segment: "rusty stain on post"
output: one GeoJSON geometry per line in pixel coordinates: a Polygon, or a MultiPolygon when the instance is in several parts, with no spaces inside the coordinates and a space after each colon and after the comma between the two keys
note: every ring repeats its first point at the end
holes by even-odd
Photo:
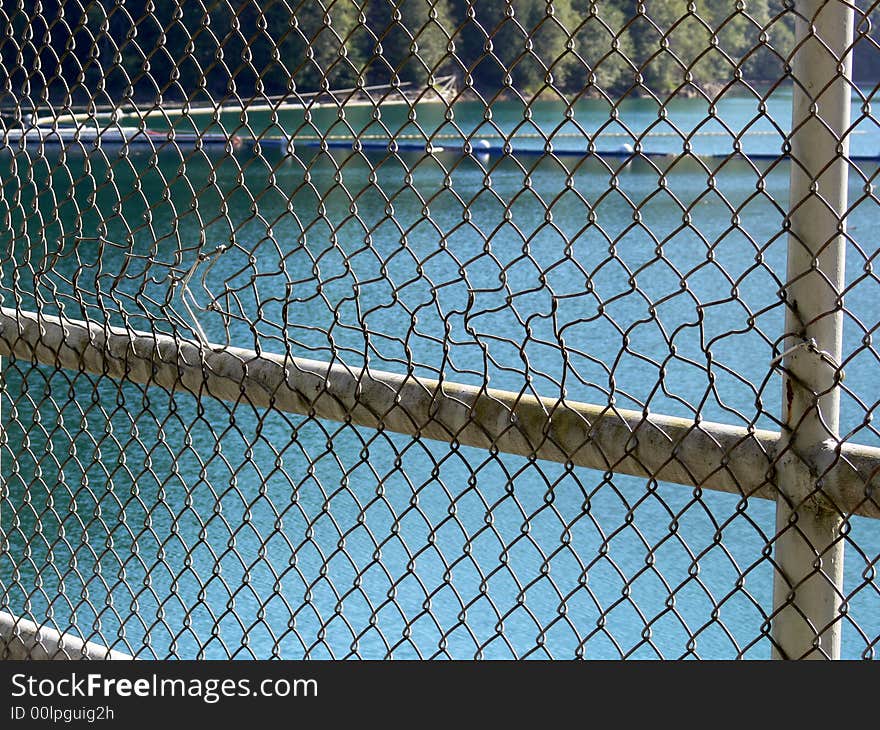
{"type": "MultiPolygon", "coordinates": [[[[780,442],[780,433],[658,415],[646,416],[639,412],[434,380],[231,347],[203,347],[196,341],[4,308],[0,312],[0,354],[180,392],[285,411],[426,438],[509,453],[753,497],[776,499],[772,468],[780,442]]],[[[871,498],[874,473],[880,466],[880,448],[846,444],[822,451],[829,483],[833,483],[838,505],[855,513],[880,518],[880,505],[871,498]]]]}

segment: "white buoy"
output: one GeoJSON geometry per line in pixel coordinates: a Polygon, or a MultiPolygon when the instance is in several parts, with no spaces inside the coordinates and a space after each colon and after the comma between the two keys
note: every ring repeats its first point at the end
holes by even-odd
{"type": "Polygon", "coordinates": [[[632,145],[628,143],[622,143],[618,148],[617,152],[627,153],[631,154],[635,151],[632,145]]]}
{"type": "Polygon", "coordinates": [[[473,146],[478,161],[483,164],[487,164],[490,158],[488,150],[491,148],[491,144],[485,139],[480,139],[475,142],[473,146]]]}

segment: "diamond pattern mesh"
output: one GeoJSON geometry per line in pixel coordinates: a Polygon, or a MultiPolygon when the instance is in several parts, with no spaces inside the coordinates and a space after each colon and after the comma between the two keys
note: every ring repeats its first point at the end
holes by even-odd
{"type": "Polygon", "coordinates": [[[0,271],[2,383],[0,611],[141,658],[763,658],[779,647],[772,626],[799,611],[798,586],[822,579],[836,595],[833,619],[811,624],[816,642],[839,630],[843,657],[873,657],[880,630],[875,564],[880,551],[871,481],[878,456],[875,329],[880,321],[872,239],[878,216],[875,96],[876,4],[859,3],[846,48],[834,48],[809,27],[824,13],[846,13],[844,3],[738,3],[419,0],[264,2],[18,0],[0,8],[0,271]],[[792,461],[807,465],[809,492],[787,497],[794,512],[811,507],[837,520],[829,543],[815,546],[799,521],[777,522],[774,500],[792,461]],[[800,240],[798,210],[814,205],[837,227],[811,251],[813,267],[792,272],[789,255],[800,240]],[[798,53],[822,42],[839,68],[819,90],[796,75],[798,53]],[[791,289],[817,271],[836,303],[805,322],[791,289]],[[815,556],[806,578],[791,577],[778,550],[791,535],[804,535],[815,556]],[[831,393],[839,400],[839,423],[813,443],[797,439],[831,393]],[[833,380],[826,386],[799,378],[796,358],[822,354],[833,380]],[[841,83],[852,100],[851,119],[841,133],[824,115],[841,83]],[[807,334],[835,315],[843,321],[839,357],[807,334]],[[826,128],[826,164],[800,154],[809,125],[826,128]],[[822,177],[842,168],[848,193],[836,207],[822,177]],[[817,105],[810,122],[792,124],[792,105],[800,93],[817,105]],[[837,244],[846,254],[840,282],[822,268],[837,244]],[[823,558],[842,548],[845,573],[836,585],[823,558]],[[793,167],[816,184],[799,199],[793,191],[793,167]],[[810,394],[797,419],[786,387],[810,394]]]}

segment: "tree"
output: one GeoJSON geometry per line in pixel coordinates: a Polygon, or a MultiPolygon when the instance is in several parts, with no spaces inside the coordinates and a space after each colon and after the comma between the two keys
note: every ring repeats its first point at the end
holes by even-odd
{"type": "Polygon", "coordinates": [[[363,39],[362,55],[370,59],[368,63],[368,78],[375,83],[389,83],[395,78],[401,81],[423,84],[433,75],[440,75],[448,66],[449,55],[447,49],[453,30],[448,0],[362,0],[361,10],[366,20],[366,33],[361,34],[363,39]]]}
{"type": "Polygon", "coordinates": [[[364,61],[354,40],[359,8],[354,0],[303,0],[293,3],[282,0],[256,1],[235,4],[219,3],[210,6],[208,19],[216,37],[190,30],[190,35],[208,43],[192,50],[201,57],[201,68],[209,68],[210,86],[234,86],[239,96],[247,96],[257,92],[272,94],[284,93],[292,90],[306,92],[352,85],[364,61]]]}
{"type": "Polygon", "coordinates": [[[693,3],[677,0],[641,5],[633,0],[624,0],[621,5],[630,20],[628,28],[632,43],[632,60],[639,69],[646,92],[663,97],[679,89],[698,87],[710,90],[730,84],[738,74],[745,78],[752,74],[768,74],[767,67],[772,58],[761,41],[761,33],[769,22],[768,0],[750,0],[741,10],[732,4],[701,0],[693,3]]]}
{"type": "Polygon", "coordinates": [[[460,27],[461,50],[457,54],[473,75],[478,86],[489,88],[512,87],[522,92],[532,93],[549,84],[557,88],[565,88],[578,61],[574,49],[575,42],[573,36],[580,24],[580,20],[570,0],[513,0],[503,3],[461,2],[456,5],[457,18],[467,17],[469,11],[473,17],[460,27]]]}
{"type": "Polygon", "coordinates": [[[766,0],[753,0],[745,4],[742,10],[729,5],[704,1],[697,5],[702,27],[695,35],[698,47],[702,45],[702,50],[693,65],[695,78],[699,85],[727,85],[734,79],[736,70],[744,77],[748,74],[768,73],[760,67],[760,52],[766,48],[761,41],[761,35],[769,20],[769,12],[766,0]]]}
{"type": "MultiPolygon", "coordinates": [[[[215,97],[233,93],[243,96],[348,87],[363,79],[384,84],[397,80],[421,83],[450,70],[469,75],[474,86],[490,95],[502,89],[532,94],[548,87],[575,94],[588,89],[605,94],[652,93],[662,97],[691,85],[702,86],[728,85],[739,70],[745,79],[776,80],[793,45],[793,15],[782,0],[748,0],[736,5],[715,0],[485,0],[237,0],[191,3],[180,0],[96,0],[83,4],[45,0],[32,10],[27,2],[9,13],[7,32],[0,41],[0,59],[6,69],[6,93],[37,98],[45,92],[57,99],[67,94],[102,101],[130,93],[141,99],[198,95],[200,86],[215,97]]],[[[874,42],[875,27],[864,20],[855,49],[856,78],[880,77],[874,42]]]]}
{"type": "Polygon", "coordinates": [[[634,50],[632,39],[627,28],[627,17],[618,6],[598,2],[590,2],[588,7],[579,10],[583,21],[573,32],[575,61],[568,65],[564,86],[573,91],[589,87],[608,97],[624,93],[632,86],[636,73],[631,60],[634,50]]]}
{"type": "Polygon", "coordinates": [[[289,74],[295,79],[297,88],[302,91],[348,87],[354,84],[364,63],[365,56],[356,41],[358,24],[359,6],[355,0],[301,0],[291,8],[284,2],[274,3],[267,18],[273,31],[280,54],[280,61],[275,68],[282,80],[289,74]]]}

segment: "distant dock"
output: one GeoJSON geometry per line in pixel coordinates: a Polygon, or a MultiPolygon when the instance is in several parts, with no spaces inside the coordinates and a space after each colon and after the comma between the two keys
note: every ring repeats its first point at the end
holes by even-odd
{"type": "Polygon", "coordinates": [[[117,126],[101,128],[83,126],[71,127],[54,127],[32,126],[29,127],[0,129],[0,148],[21,148],[27,145],[43,144],[48,145],[117,145],[143,145],[155,148],[167,145],[195,147],[202,146],[230,145],[234,148],[241,147],[242,139],[237,135],[229,135],[217,133],[201,133],[147,130],[136,127],[123,127],[117,126]]]}

